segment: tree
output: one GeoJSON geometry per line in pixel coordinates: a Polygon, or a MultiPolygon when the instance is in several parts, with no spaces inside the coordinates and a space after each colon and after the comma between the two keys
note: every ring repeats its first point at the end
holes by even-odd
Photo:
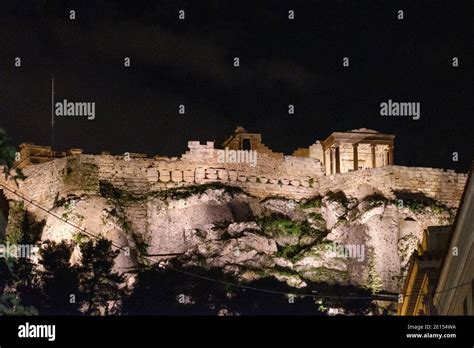
{"type": "Polygon", "coordinates": [[[25,177],[22,172],[19,168],[15,168],[15,173],[11,176],[11,171],[14,167],[16,150],[11,144],[11,142],[4,130],[0,128],[0,169],[3,169],[5,177],[7,179],[10,175],[17,183],[17,180],[23,180],[25,177]]]}
{"type": "MultiPolygon", "coordinates": [[[[29,259],[15,259],[7,256],[0,259],[0,315],[32,315],[37,314],[37,310],[30,306],[24,304],[22,297],[27,297],[27,295],[33,287],[34,277],[33,267],[29,259]]],[[[12,145],[4,130],[0,128],[0,171],[4,173],[6,179],[10,176],[14,165],[16,149],[12,145]]],[[[15,173],[12,177],[16,182],[25,178],[20,169],[16,168],[15,173]]],[[[4,238],[0,234],[0,239],[4,238]]]]}
{"type": "MultiPolygon", "coordinates": [[[[153,265],[139,270],[134,288],[131,294],[124,299],[123,308],[124,314],[131,315],[204,315],[217,314],[209,306],[209,299],[210,293],[217,293],[222,287],[217,283],[219,289],[211,288],[207,281],[189,277],[188,275],[181,273],[159,268],[155,265],[153,265]]],[[[201,270],[196,268],[187,271],[205,274],[201,270]]],[[[220,296],[225,298],[225,293],[220,296]]]]}
{"type": "Polygon", "coordinates": [[[266,278],[243,284],[247,286],[281,291],[282,294],[264,292],[235,287],[228,284],[241,284],[240,280],[231,275],[225,274],[222,270],[193,267],[182,268],[179,264],[174,264],[172,270],[159,268],[154,265],[140,271],[137,275],[137,280],[131,294],[124,299],[123,313],[127,315],[215,315],[227,313],[234,315],[289,315],[293,314],[318,315],[322,314],[315,305],[312,297],[296,297],[294,303],[290,303],[284,293],[297,293],[298,291],[284,283],[272,278],[266,278]],[[208,280],[210,279],[221,280],[225,283],[208,280]]]}
{"type": "Polygon", "coordinates": [[[5,257],[0,259],[0,315],[37,315],[38,312],[34,306],[37,302],[35,301],[39,292],[35,284],[35,274],[34,265],[26,258],[19,258],[5,257]]]}
{"type": "Polygon", "coordinates": [[[58,243],[47,241],[44,246],[40,249],[40,263],[44,269],[39,274],[41,281],[43,297],[41,302],[40,313],[48,315],[76,315],[80,314],[81,294],[79,290],[79,282],[78,267],[70,265],[70,261],[73,248],[74,246],[64,241],[58,243]]]}
{"type": "Polygon", "coordinates": [[[83,309],[85,314],[90,315],[96,315],[101,314],[101,308],[104,315],[115,314],[116,309],[112,306],[120,303],[125,292],[121,287],[124,282],[124,277],[113,271],[114,261],[119,252],[118,250],[113,251],[111,241],[100,237],[94,244],[93,240],[82,243],[80,246],[82,256],[81,265],[78,267],[80,284],[80,289],[83,295],[83,309]]]}
{"type": "Polygon", "coordinates": [[[5,315],[18,315],[25,316],[34,315],[38,315],[38,311],[32,307],[27,307],[23,305],[19,297],[12,293],[5,293],[5,292],[0,295],[0,316],[5,315]]]}
{"type": "Polygon", "coordinates": [[[36,265],[27,258],[19,258],[15,259],[12,259],[12,270],[9,282],[9,288],[14,290],[16,296],[21,300],[21,304],[27,307],[36,308],[42,297],[36,265]]]}

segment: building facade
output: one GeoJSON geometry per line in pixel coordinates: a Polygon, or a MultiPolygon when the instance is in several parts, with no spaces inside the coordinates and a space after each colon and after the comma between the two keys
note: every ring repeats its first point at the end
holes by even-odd
{"type": "Polygon", "coordinates": [[[450,226],[428,228],[417,253],[413,255],[410,261],[408,271],[403,290],[403,300],[398,309],[398,315],[474,315],[474,183],[472,179],[473,164],[471,168],[454,224],[450,226]]]}
{"type": "Polygon", "coordinates": [[[474,166],[473,162],[465,191],[463,195],[451,237],[448,250],[445,257],[436,287],[433,299],[436,312],[440,315],[474,315],[474,183],[472,177],[474,166]]]}
{"type": "Polygon", "coordinates": [[[398,315],[430,315],[436,312],[433,306],[432,294],[434,293],[440,268],[445,254],[452,227],[453,226],[433,226],[427,228],[424,232],[422,242],[418,247],[418,249],[412,256],[409,263],[407,275],[402,293],[403,297],[398,309],[398,315]]]}

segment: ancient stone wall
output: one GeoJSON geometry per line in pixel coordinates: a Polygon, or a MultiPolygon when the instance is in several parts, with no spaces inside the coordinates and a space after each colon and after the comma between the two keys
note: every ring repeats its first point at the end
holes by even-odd
{"type": "Polygon", "coordinates": [[[375,193],[379,193],[390,198],[395,198],[394,192],[399,191],[420,192],[449,206],[457,207],[461,198],[467,179],[467,174],[457,173],[451,170],[447,170],[431,168],[398,166],[392,165],[382,167],[325,176],[318,181],[315,186],[322,192],[327,192],[336,188],[350,195],[362,197],[368,194],[375,193]]]}
{"type": "Polygon", "coordinates": [[[242,149],[242,141],[245,140],[249,141],[250,145],[250,148],[268,156],[277,159],[282,159],[284,156],[284,154],[280,152],[275,152],[263,143],[262,139],[260,134],[255,134],[243,132],[241,133],[236,133],[236,135],[231,138],[225,143],[225,147],[236,150],[242,149]]]}
{"type": "MultiPolygon", "coordinates": [[[[240,163],[216,163],[214,149],[208,148],[207,158],[200,152],[174,159],[128,158],[122,156],[100,155],[79,155],[58,159],[23,169],[27,179],[19,183],[18,191],[49,208],[53,206],[54,201],[69,194],[93,194],[98,193],[100,181],[106,182],[122,190],[139,195],[148,192],[174,187],[213,182],[219,182],[240,187],[257,197],[280,196],[297,199],[319,195],[323,195],[329,191],[342,191],[349,195],[360,198],[373,193],[379,193],[389,198],[395,198],[394,191],[420,192],[452,207],[458,206],[468,175],[440,169],[413,167],[389,166],[324,176],[320,170],[320,162],[315,159],[287,156],[282,161],[271,158],[259,157],[259,164],[255,167],[240,163]]],[[[7,198],[18,201],[17,197],[6,191],[7,198]]],[[[16,188],[10,181],[9,186],[16,188]]]]}

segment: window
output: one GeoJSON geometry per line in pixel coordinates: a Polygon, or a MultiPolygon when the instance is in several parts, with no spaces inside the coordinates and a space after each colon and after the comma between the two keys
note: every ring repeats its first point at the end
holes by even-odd
{"type": "Polygon", "coordinates": [[[246,138],[247,139],[242,139],[242,150],[249,150],[247,151],[251,150],[251,143],[250,139],[246,138]]]}

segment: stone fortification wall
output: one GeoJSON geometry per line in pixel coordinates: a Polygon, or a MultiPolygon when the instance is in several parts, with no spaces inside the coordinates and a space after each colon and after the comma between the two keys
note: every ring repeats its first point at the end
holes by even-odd
{"type": "MultiPolygon", "coordinates": [[[[99,192],[99,182],[106,182],[122,190],[138,195],[148,192],[189,185],[217,182],[240,187],[257,197],[280,196],[297,199],[319,195],[323,195],[329,191],[342,191],[351,196],[360,197],[374,193],[379,193],[390,198],[395,198],[394,191],[420,192],[449,206],[457,207],[468,175],[440,169],[397,166],[388,166],[339,174],[324,176],[320,170],[320,162],[314,159],[286,156],[282,161],[260,155],[258,164],[254,167],[241,163],[218,163],[215,159],[215,150],[209,148],[208,157],[204,159],[202,151],[198,156],[189,153],[180,158],[127,158],[123,156],[99,155],[80,155],[67,157],[28,167],[23,170],[27,178],[19,183],[18,190],[48,208],[52,207],[54,201],[71,194],[95,194],[99,192]]],[[[12,193],[4,192],[8,199],[19,200],[12,193]]],[[[10,181],[9,186],[15,186],[10,181]]]]}

